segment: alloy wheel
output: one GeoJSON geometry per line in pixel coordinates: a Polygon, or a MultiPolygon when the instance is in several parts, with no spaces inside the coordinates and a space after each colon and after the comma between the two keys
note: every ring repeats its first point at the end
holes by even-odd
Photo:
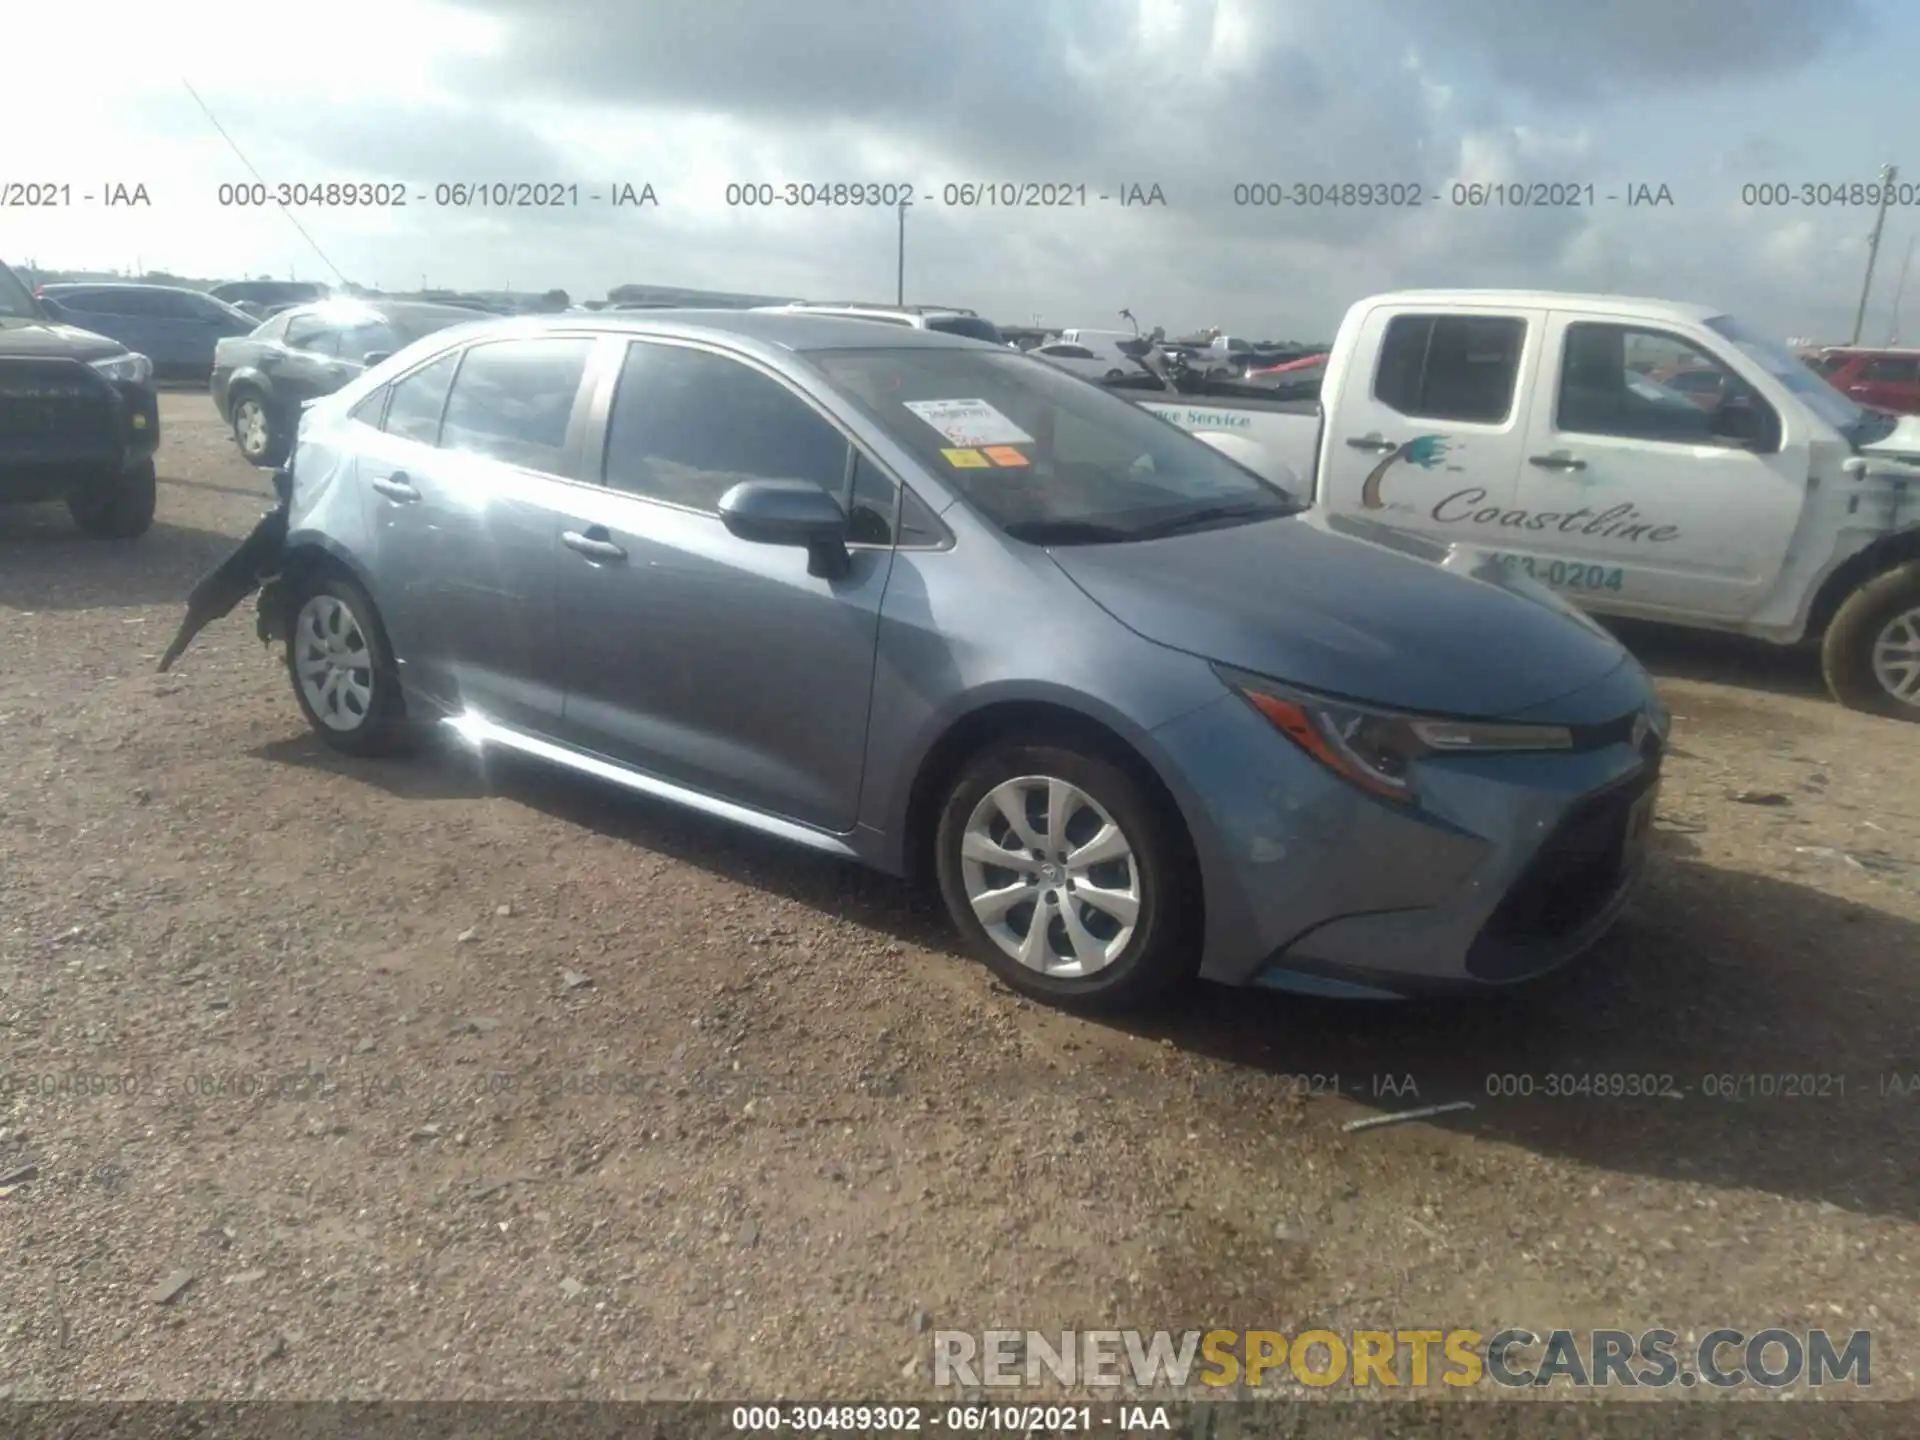
{"type": "Polygon", "coordinates": [[[374,681],[373,658],[363,627],[348,605],[336,596],[324,593],[309,598],[296,618],[293,635],[294,665],[299,685],[312,712],[331,730],[350,733],[365,724],[372,706],[374,681]]]}
{"type": "Polygon", "coordinates": [[[258,401],[250,398],[242,401],[236,411],[235,429],[242,452],[251,459],[264,454],[269,444],[269,425],[265,407],[258,401]]]}
{"type": "Polygon", "coordinates": [[[1881,629],[1872,646],[1872,666],[1875,677],[1888,694],[1908,705],[1920,706],[1920,606],[1892,616],[1881,629]]]}
{"type": "Polygon", "coordinates": [[[997,947],[1024,966],[1050,977],[1069,979],[1095,975],[1118,960],[1132,939],[1142,906],[1141,873],[1131,840],[1101,803],[1074,784],[1052,776],[1026,776],[1006,780],[989,791],[974,807],[961,838],[960,860],[964,890],[974,915],[997,947]]]}

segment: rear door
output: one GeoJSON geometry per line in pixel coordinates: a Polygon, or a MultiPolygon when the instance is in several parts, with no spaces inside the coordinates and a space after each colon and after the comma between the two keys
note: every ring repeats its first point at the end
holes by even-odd
{"type": "Polygon", "coordinates": [[[891,570],[899,488],[819,407],[777,376],[729,353],[649,339],[619,350],[598,485],[571,489],[560,555],[560,633],[566,658],[566,735],[575,744],[680,785],[825,831],[851,831],[858,811],[881,600],[891,570]],[[719,499],[736,483],[754,479],[806,479],[839,496],[851,519],[852,572],[839,580],[811,577],[805,549],[749,543],[728,533],[717,513],[719,499]]]}
{"type": "Polygon", "coordinates": [[[378,597],[409,684],[451,710],[469,710],[509,727],[551,735],[558,724],[562,702],[555,631],[555,541],[560,498],[580,471],[586,411],[580,403],[594,341],[590,337],[556,337],[484,342],[440,356],[390,384],[376,435],[367,436],[357,464],[386,596],[378,597]]]}
{"type": "Polygon", "coordinates": [[[1327,509],[1362,513],[1398,527],[1459,540],[1482,540],[1512,503],[1521,465],[1526,423],[1523,399],[1530,394],[1546,320],[1545,311],[1498,307],[1442,312],[1382,307],[1363,315],[1353,348],[1335,360],[1343,367],[1336,386],[1321,395],[1329,409],[1322,436],[1318,497],[1327,509]]]}
{"type": "Polygon", "coordinates": [[[292,428],[302,403],[336,391],[361,372],[358,365],[343,364],[339,352],[341,326],[317,311],[295,316],[287,325],[282,341],[263,361],[263,368],[268,372],[283,422],[292,428]]]}
{"type": "Polygon", "coordinates": [[[1863,405],[1905,413],[1913,413],[1920,408],[1920,356],[1883,354],[1865,357],[1856,372],[1857,378],[1845,388],[1847,394],[1863,405]]]}
{"type": "Polygon", "coordinates": [[[1811,459],[1807,439],[1785,434],[1780,414],[1729,363],[1698,341],[1656,325],[1607,322],[1556,312],[1548,329],[1542,382],[1534,398],[1517,504],[1488,537],[1534,577],[1600,609],[1678,618],[1740,619],[1751,613],[1774,585],[1803,509],[1811,459]],[[1715,373],[1723,399],[1714,411],[1638,372],[1634,360],[1653,361],[1651,373],[1715,373]],[[1728,419],[1742,406],[1751,439],[1735,439],[1728,419]]]}
{"type": "Polygon", "coordinates": [[[78,326],[109,337],[136,352],[148,356],[157,368],[170,368],[176,363],[167,351],[167,338],[150,295],[133,286],[113,286],[55,295],[55,299],[78,326]]]}

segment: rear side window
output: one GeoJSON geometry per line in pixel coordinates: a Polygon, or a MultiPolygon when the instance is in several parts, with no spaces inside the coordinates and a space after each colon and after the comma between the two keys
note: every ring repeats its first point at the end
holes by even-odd
{"type": "Polygon", "coordinates": [[[304,349],[325,350],[329,327],[322,318],[314,314],[296,316],[288,324],[285,336],[286,343],[290,346],[304,349]]]}
{"type": "Polygon", "coordinates": [[[1390,321],[1383,341],[1374,390],[1376,400],[1409,417],[1497,424],[1509,417],[1516,389],[1519,363],[1526,332],[1526,321],[1518,317],[1439,315],[1399,315],[1390,321]]]}
{"type": "Polygon", "coordinates": [[[567,434],[594,342],[583,337],[506,341],[476,345],[466,351],[449,395],[440,438],[440,447],[479,455],[527,469],[563,474],[567,434]]]}
{"type": "Polygon", "coordinates": [[[1867,360],[1861,371],[1860,379],[1865,382],[1898,383],[1911,383],[1920,378],[1920,360],[1914,357],[1878,356],[1867,360]]]}
{"type": "MultiPolygon", "coordinates": [[[[627,493],[711,513],[734,484],[757,479],[806,480],[847,502],[849,442],[835,427],[777,381],[732,358],[686,347],[634,342],[629,348],[611,411],[603,483],[627,493]]],[[[892,504],[886,504],[886,524],[892,527],[892,504]]]]}
{"type": "Polygon", "coordinates": [[[456,350],[400,379],[390,387],[391,396],[382,427],[387,433],[427,445],[437,444],[445,404],[460,356],[456,350]]]}

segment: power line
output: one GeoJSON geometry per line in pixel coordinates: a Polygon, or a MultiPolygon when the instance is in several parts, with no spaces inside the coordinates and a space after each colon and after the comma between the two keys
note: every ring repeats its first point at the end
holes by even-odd
{"type": "MultiPolygon", "coordinates": [[[[189,80],[182,76],[182,84],[202,110],[208,120],[254,179],[271,194],[271,188],[221,124],[189,80]]],[[[342,285],[350,284],[345,275],[300,223],[289,207],[283,203],[278,204],[285,217],[342,285]]]]}

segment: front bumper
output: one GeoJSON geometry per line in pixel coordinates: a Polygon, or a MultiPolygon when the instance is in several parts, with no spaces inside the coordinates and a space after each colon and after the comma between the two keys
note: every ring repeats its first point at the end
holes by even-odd
{"type": "Polygon", "coordinates": [[[1205,890],[1206,936],[1201,975],[1225,983],[1358,998],[1491,989],[1538,976],[1567,963],[1592,946],[1620,915],[1640,874],[1644,844],[1629,843],[1628,826],[1647,821],[1659,775],[1660,740],[1634,745],[1629,723],[1653,696],[1643,671],[1630,663],[1539,718],[1593,727],[1576,752],[1448,757],[1423,763],[1418,808],[1370,798],[1301,754],[1235,695],[1155,731],[1194,835],[1205,890]]]}
{"type": "Polygon", "coordinates": [[[54,358],[0,357],[0,501],[36,501],[62,498],[77,483],[95,482],[132,471],[152,457],[160,441],[157,393],[150,383],[112,382],[82,361],[54,358]]]}

